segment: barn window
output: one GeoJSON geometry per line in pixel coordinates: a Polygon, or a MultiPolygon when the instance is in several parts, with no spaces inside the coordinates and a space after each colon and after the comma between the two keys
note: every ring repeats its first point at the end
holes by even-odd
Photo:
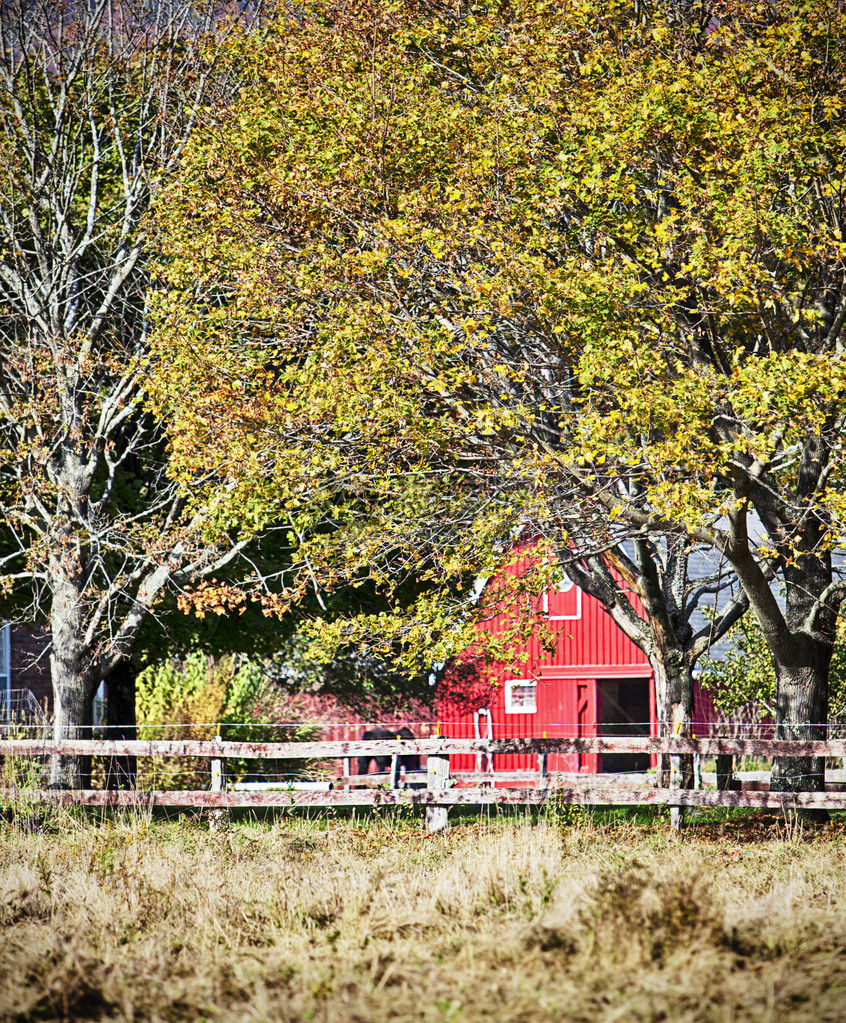
{"type": "Polygon", "coordinates": [[[508,681],[505,685],[505,709],[506,713],[518,714],[535,713],[537,709],[537,684],[535,680],[521,679],[508,681]]]}
{"type": "Polygon", "coordinates": [[[580,589],[566,575],[557,586],[543,594],[543,610],[550,620],[579,620],[581,616],[582,594],[580,589]]]}

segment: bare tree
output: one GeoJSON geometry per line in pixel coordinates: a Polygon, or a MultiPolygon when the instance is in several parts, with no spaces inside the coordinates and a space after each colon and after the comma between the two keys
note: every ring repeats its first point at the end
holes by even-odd
{"type": "MultiPolygon", "coordinates": [[[[225,17],[220,4],[171,0],[1,0],[0,5],[0,152],[0,446],[0,499],[4,520],[1,572],[6,594],[16,602],[20,620],[48,622],[56,738],[89,735],[92,699],[98,683],[128,659],[139,628],[168,588],[222,569],[242,552],[239,542],[209,544],[196,498],[211,484],[195,478],[189,488],[168,476],[166,437],[142,406],[148,358],[146,308],[148,288],[144,218],[157,184],[174,170],[203,105],[224,95],[228,82],[216,56],[224,39],[252,22],[250,16],[225,17]]],[[[50,784],[79,788],[85,767],[78,758],[55,758],[50,784]]]]}

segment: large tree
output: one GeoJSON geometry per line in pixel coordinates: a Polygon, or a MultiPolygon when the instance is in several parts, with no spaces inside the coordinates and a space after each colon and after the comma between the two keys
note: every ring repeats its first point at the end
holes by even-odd
{"type": "MultiPolygon", "coordinates": [[[[649,516],[649,474],[642,459],[611,458],[585,440],[583,425],[605,390],[577,378],[584,341],[568,327],[562,296],[570,292],[574,261],[560,152],[569,137],[566,106],[581,87],[580,59],[596,42],[582,11],[541,5],[447,7],[436,4],[318,4],[279,22],[249,62],[254,74],[239,103],[190,145],[182,173],[163,195],[157,211],[168,289],[157,293],[157,396],[170,418],[183,472],[211,462],[249,484],[250,504],[234,491],[225,515],[247,521],[263,504],[286,506],[301,565],[300,590],[373,582],[388,592],[412,576],[424,587],[414,606],[320,624],[320,641],[399,639],[413,663],[422,652],[442,661],[475,639],[472,581],[509,559],[508,542],[519,536],[547,549],[519,588],[544,588],[563,570],[602,602],[655,667],[663,725],[687,734],[692,706],[692,671],[699,658],[742,611],[747,598],[738,593],[709,628],[694,628],[696,607],[733,582],[733,572],[718,564],[705,578],[691,578],[690,555],[697,542],[684,520],[649,516]],[[631,589],[641,598],[646,618],[633,612],[631,589]]],[[[592,226],[586,218],[575,237],[587,237],[592,226]]]]}
{"type": "MultiPolygon", "coordinates": [[[[203,0],[66,0],[2,0],[0,7],[0,333],[0,504],[3,514],[1,579],[17,618],[49,624],[56,738],[90,735],[92,695],[101,679],[123,675],[138,632],[166,591],[230,565],[243,546],[222,531],[211,542],[198,504],[214,492],[203,474],[177,482],[167,475],[167,437],[142,405],[148,368],[149,243],[144,221],[154,190],[172,173],[205,105],[226,99],[227,75],[219,74],[218,48],[250,18],[226,16],[226,6],[203,0]]],[[[55,758],[51,784],[80,787],[83,767],[78,758],[55,758]]]]}
{"type": "MultiPolygon", "coordinates": [[[[846,396],[842,359],[846,296],[843,230],[846,22],[840,5],[810,2],[774,6],[763,2],[699,8],[694,22],[681,23],[661,17],[612,16],[600,32],[583,73],[561,146],[563,215],[568,221],[569,281],[558,294],[567,309],[566,327],[581,339],[580,380],[593,391],[592,414],[582,420],[583,435],[617,465],[644,465],[645,500],[639,507],[627,501],[618,512],[633,522],[685,521],[692,535],[722,551],[743,584],[773,655],[776,670],[778,735],[784,738],[824,738],[828,711],[828,676],[843,585],[833,573],[832,550],[842,542],[843,498],[842,435],[846,396]],[[783,606],[769,585],[772,570],[783,578],[783,606]]],[[[776,784],[797,790],[822,786],[822,763],[807,760],[776,762],[776,784]]]]}

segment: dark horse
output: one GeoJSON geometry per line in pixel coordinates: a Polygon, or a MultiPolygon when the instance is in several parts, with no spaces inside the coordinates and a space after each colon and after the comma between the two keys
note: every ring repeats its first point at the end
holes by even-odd
{"type": "MultiPolygon", "coordinates": [[[[395,739],[399,737],[405,739],[415,739],[414,735],[410,729],[406,727],[392,729],[386,728],[375,728],[364,730],[362,740],[383,739],[395,739]]],[[[375,760],[378,773],[390,771],[391,755],[381,756],[365,755],[357,758],[357,766],[358,774],[367,774],[371,760],[375,760]]],[[[420,770],[420,757],[414,753],[400,757],[400,766],[407,772],[420,770]]]]}

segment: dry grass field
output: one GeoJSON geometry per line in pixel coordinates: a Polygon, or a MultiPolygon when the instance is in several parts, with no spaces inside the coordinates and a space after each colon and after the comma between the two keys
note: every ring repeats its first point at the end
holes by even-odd
{"type": "Polygon", "coordinates": [[[0,1017],[4,1020],[91,1020],[398,1021],[715,1021],[840,1021],[846,1019],[846,828],[840,820],[812,832],[756,818],[701,817],[677,837],[662,823],[633,823],[575,813],[567,819],[465,819],[443,835],[427,836],[416,820],[284,819],[272,823],[240,822],[214,834],[194,818],[158,823],[141,814],[115,818],[54,818],[44,833],[25,834],[6,824],[0,834],[0,1017]]]}

